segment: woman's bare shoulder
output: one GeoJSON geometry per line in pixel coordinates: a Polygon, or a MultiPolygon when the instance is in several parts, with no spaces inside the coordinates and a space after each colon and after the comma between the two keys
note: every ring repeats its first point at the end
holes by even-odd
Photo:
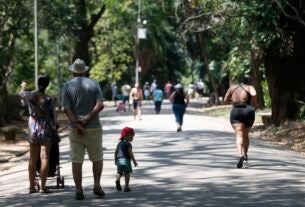
{"type": "Polygon", "coordinates": [[[251,95],[251,96],[255,96],[256,95],[256,91],[254,86],[250,85],[248,85],[248,90],[251,95]]]}

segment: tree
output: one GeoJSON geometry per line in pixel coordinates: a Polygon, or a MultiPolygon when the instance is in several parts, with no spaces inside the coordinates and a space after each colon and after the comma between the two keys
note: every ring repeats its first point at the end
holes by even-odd
{"type": "Polygon", "coordinates": [[[265,62],[266,68],[266,75],[268,82],[272,103],[272,122],[277,125],[286,120],[294,120],[298,118],[300,107],[299,101],[304,101],[305,87],[304,79],[305,75],[304,69],[305,65],[305,61],[303,55],[305,51],[305,44],[304,40],[305,30],[304,18],[305,6],[302,1],[274,1],[273,8],[279,10],[279,20],[275,26],[275,30],[279,31],[279,36],[273,40],[267,49],[265,62]]]}
{"type": "Polygon", "coordinates": [[[30,15],[28,11],[29,9],[29,4],[23,0],[18,1],[5,1],[0,4],[0,67],[0,115],[0,126],[4,124],[7,121],[9,110],[7,110],[8,105],[8,101],[7,84],[11,74],[14,70],[15,60],[14,55],[16,52],[15,46],[17,38],[24,34],[28,34],[30,23],[29,21],[30,15]]]}

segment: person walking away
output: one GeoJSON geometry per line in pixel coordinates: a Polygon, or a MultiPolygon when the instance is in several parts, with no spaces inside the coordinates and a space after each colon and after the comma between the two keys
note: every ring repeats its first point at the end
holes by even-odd
{"type": "Polygon", "coordinates": [[[101,90],[98,82],[87,77],[87,73],[89,69],[81,59],[76,59],[69,69],[73,74],[74,77],[63,86],[63,102],[64,110],[69,119],[70,123],[69,142],[70,140],[70,155],[72,163],[72,172],[76,188],[75,197],[77,200],[81,200],[85,198],[83,193],[82,182],[82,166],[85,154],[86,149],[90,160],[93,164],[93,172],[94,182],[93,193],[101,198],[105,193],[102,189],[100,182],[103,166],[102,130],[101,124],[99,120],[99,112],[104,108],[101,90]]]}
{"type": "Polygon", "coordinates": [[[150,86],[148,82],[147,81],[144,85],[143,90],[144,88],[144,97],[147,103],[149,101],[150,97],[150,86]]]}
{"type": "Polygon", "coordinates": [[[117,100],[117,86],[115,82],[114,82],[111,87],[112,99],[113,103],[114,101],[114,106],[116,106],[117,102],[116,104],[117,100]]]}
{"type": "Polygon", "coordinates": [[[153,92],[153,96],[155,107],[155,113],[158,114],[160,113],[161,109],[162,102],[163,98],[163,93],[159,86],[157,86],[157,87],[153,92]]]}
{"type": "Polygon", "coordinates": [[[177,132],[178,132],[182,131],[183,119],[186,108],[189,102],[189,98],[187,94],[185,94],[183,88],[182,84],[178,83],[179,84],[175,85],[175,90],[172,94],[171,93],[170,100],[172,104],[172,109],[174,113],[177,126],[177,132]]]}
{"type": "Polygon", "coordinates": [[[138,166],[137,161],[136,162],[132,149],[131,141],[132,143],[135,133],[133,129],[134,128],[124,127],[121,132],[121,137],[118,139],[120,140],[118,144],[117,145],[115,152],[115,164],[117,167],[117,172],[115,184],[116,184],[116,189],[121,192],[122,188],[120,182],[121,177],[125,175],[125,185],[124,192],[128,192],[132,190],[129,188],[130,176],[132,172],[131,159],[133,162],[135,167],[138,166]]]}
{"type": "Polygon", "coordinates": [[[245,161],[246,165],[248,162],[249,135],[249,131],[252,126],[254,122],[255,116],[255,109],[258,107],[255,88],[251,85],[248,84],[248,79],[244,77],[239,77],[239,85],[232,85],[226,93],[224,100],[224,104],[232,103],[232,107],[230,115],[230,121],[233,128],[235,132],[236,138],[236,144],[239,157],[237,164],[237,168],[242,168],[245,161]]]}
{"type": "Polygon", "coordinates": [[[201,78],[197,83],[196,85],[197,99],[199,100],[203,95],[204,84],[201,78]]]}
{"type": "Polygon", "coordinates": [[[128,103],[128,107],[130,111],[129,95],[131,90],[131,86],[129,84],[125,83],[121,88],[121,92],[123,97],[123,101],[126,106],[126,103],[128,103]]]}
{"type": "Polygon", "coordinates": [[[158,81],[154,80],[153,81],[150,88],[150,92],[152,95],[153,91],[157,88],[157,82],[158,81]]]}
{"type": "Polygon", "coordinates": [[[166,98],[169,98],[172,92],[172,85],[171,81],[168,81],[166,84],[164,89],[165,91],[166,98]]]}
{"type": "Polygon", "coordinates": [[[134,121],[138,117],[139,120],[142,120],[141,115],[141,109],[143,98],[143,91],[138,83],[136,83],[134,89],[133,87],[130,93],[130,99],[134,100],[133,101],[134,121]]]}
{"type": "Polygon", "coordinates": [[[39,158],[40,160],[40,168],[39,172],[41,180],[40,191],[42,193],[47,193],[51,192],[46,188],[46,182],[48,174],[49,168],[49,159],[50,149],[53,141],[55,141],[53,137],[53,133],[56,129],[57,123],[54,104],[54,100],[50,96],[45,93],[45,91],[49,84],[49,75],[40,75],[37,80],[38,90],[30,91],[26,91],[27,84],[24,81],[21,85],[20,97],[22,98],[24,104],[28,106],[29,113],[28,126],[29,135],[28,137],[28,141],[30,145],[30,153],[28,166],[29,182],[29,192],[30,194],[38,192],[35,186],[36,164],[39,158]]]}
{"type": "Polygon", "coordinates": [[[189,84],[187,89],[187,93],[190,98],[194,98],[194,85],[193,84],[189,84]]]}

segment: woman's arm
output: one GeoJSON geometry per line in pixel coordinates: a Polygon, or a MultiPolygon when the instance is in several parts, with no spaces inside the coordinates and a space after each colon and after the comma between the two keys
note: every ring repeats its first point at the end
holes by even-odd
{"type": "Polygon", "coordinates": [[[252,85],[251,87],[250,85],[249,92],[251,95],[252,96],[251,103],[256,110],[258,107],[257,94],[255,89],[252,85]]]}
{"type": "Polygon", "coordinates": [[[176,93],[176,92],[174,92],[170,95],[169,99],[171,102],[172,104],[173,102],[174,97],[176,93]]]}
{"type": "Polygon", "coordinates": [[[231,86],[227,91],[225,96],[224,99],[224,104],[229,104],[230,103],[232,94],[231,93],[231,86]]]}

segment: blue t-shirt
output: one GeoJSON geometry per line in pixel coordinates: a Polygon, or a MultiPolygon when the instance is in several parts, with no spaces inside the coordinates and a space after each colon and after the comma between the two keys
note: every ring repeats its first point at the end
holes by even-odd
{"type": "MultiPolygon", "coordinates": [[[[99,85],[97,81],[90,79],[86,77],[76,77],[66,83],[63,88],[63,101],[62,105],[66,108],[70,108],[76,117],[81,117],[85,116],[93,109],[97,102],[103,100],[102,93],[99,85]]],[[[101,126],[98,114],[90,120],[85,126],[85,128],[97,128],[101,126]]]]}
{"type": "Polygon", "coordinates": [[[153,92],[154,101],[162,101],[163,97],[163,93],[162,90],[158,89],[155,89],[153,92]]]}
{"type": "Polygon", "coordinates": [[[117,154],[116,159],[126,159],[130,160],[131,158],[128,153],[128,148],[132,148],[132,146],[130,142],[123,139],[123,140],[120,141],[117,146],[117,154]]]}

